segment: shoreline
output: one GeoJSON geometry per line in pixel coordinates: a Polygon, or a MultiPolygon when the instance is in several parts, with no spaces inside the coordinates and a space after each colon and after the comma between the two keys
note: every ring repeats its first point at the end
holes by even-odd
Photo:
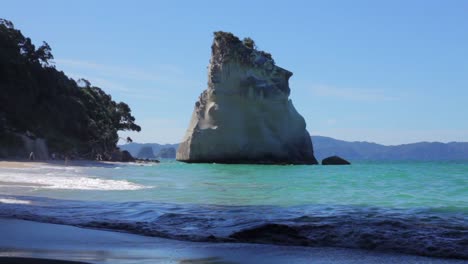
{"type": "Polygon", "coordinates": [[[0,160],[0,169],[14,169],[33,168],[41,166],[57,166],[61,167],[65,166],[76,167],[108,167],[110,168],[125,165],[134,166],[138,166],[150,164],[158,164],[154,162],[130,162],[108,161],[84,160],[69,160],[66,162],[63,160],[37,160],[33,161],[27,160],[12,159],[10,160],[0,160]]]}
{"type": "Polygon", "coordinates": [[[41,258],[18,257],[0,257],[0,263],[7,264],[88,264],[90,263],[83,262],[71,261],[55,259],[41,258]]]}
{"type": "MultiPolygon", "coordinates": [[[[466,263],[462,260],[433,258],[410,255],[353,249],[317,247],[282,246],[240,243],[223,243],[191,242],[152,237],[148,237],[125,233],[91,229],[5,218],[0,218],[0,262],[5,263],[6,259],[1,257],[24,257],[29,258],[26,263],[36,264],[43,263],[36,259],[57,259],[82,262],[83,263],[118,263],[124,264],[135,263],[175,263],[183,264],[195,263],[200,264],[231,263],[308,263],[312,260],[316,263],[429,263],[451,264],[466,263]]],[[[56,262],[62,264],[67,262],[56,262]]]]}

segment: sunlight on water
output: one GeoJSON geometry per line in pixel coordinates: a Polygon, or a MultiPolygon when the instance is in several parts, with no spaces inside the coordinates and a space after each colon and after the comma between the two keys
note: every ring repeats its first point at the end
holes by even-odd
{"type": "Polygon", "coordinates": [[[1,194],[13,190],[15,194],[33,195],[80,200],[135,201],[145,201],[175,203],[233,205],[278,205],[283,206],[321,204],[344,205],[360,205],[403,208],[425,207],[466,209],[468,202],[468,163],[443,162],[358,163],[350,166],[275,166],[253,165],[189,164],[175,162],[166,162],[153,166],[124,166],[113,168],[80,168],[79,170],[50,168],[43,168],[39,170],[2,172],[0,183],[8,180],[14,182],[26,182],[37,185],[13,188],[11,184],[0,187],[1,194]]]}
{"type": "Polygon", "coordinates": [[[165,162],[154,166],[58,167],[2,170],[0,174],[0,217],[12,217],[21,219],[124,231],[137,234],[195,241],[225,241],[275,243],[281,242],[290,245],[330,246],[358,248],[378,248],[427,256],[468,258],[465,248],[468,213],[468,163],[445,162],[359,163],[348,166],[275,166],[253,165],[189,164],[174,162],[165,162]]]}

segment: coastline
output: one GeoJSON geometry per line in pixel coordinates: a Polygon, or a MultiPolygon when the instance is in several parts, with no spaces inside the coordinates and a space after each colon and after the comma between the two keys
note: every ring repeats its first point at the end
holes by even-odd
{"type": "MultiPolygon", "coordinates": [[[[115,232],[61,225],[40,223],[22,220],[0,218],[0,262],[9,263],[5,257],[21,257],[29,259],[20,263],[45,263],[36,259],[58,259],[88,263],[119,263],[123,264],[136,263],[195,263],[200,264],[231,263],[310,263],[313,259],[314,263],[436,263],[452,264],[467,263],[463,260],[431,258],[411,255],[352,249],[264,245],[241,243],[223,243],[189,242],[115,232]]],[[[56,262],[61,264],[66,262],[56,262]]]]}
{"type": "MultiPolygon", "coordinates": [[[[63,160],[36,160],[38,161],[20,160],[13,159],[11,160],[0,160],[0,169],[19,168],[32,168],[42,166],[75,166],[79,167],[83,166],[96,167],[112,167],[126,165],[132,165],[136,166],[143,165],[148,164],[142,162],[129,162],[107,161],[85,160],[69,160],[66,162],[63,160]]],[[[149,164],[153,163],[148,163],[149,164]]]]}

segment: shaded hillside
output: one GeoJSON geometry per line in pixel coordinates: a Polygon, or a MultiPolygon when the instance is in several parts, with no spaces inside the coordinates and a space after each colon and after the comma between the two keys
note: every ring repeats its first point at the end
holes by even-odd
{"type": "Polygon", "coordinates": [[[122,102],[116,103],[110,95],[106,93],[100,88],[83,79],[78,82],[70,78],[61,71],[57,70],[54,65],[52,51],[49,45],[45,42],[37,48],[30,38],[26,37],[8,20],[0,19],[0,156],[9,157],[19,149],[24,148],[24,137],[44,139],[50,151],[67,155],[78,156],[92,158],[96,153],[104,154],[104,157],[110,157],[116,146],[119,130],[131,130],[140,131],[140,127],[136,123],[129,106],[122,102]]]}
{"type": "Polygon", "coordinates": [[[330,156],[337,155],[346,159],[355,160],[372,160],[381,155],[381,153],[385,152],[386,146],[374,143],[364,142],[351,142],[340,140],[334,139],[329,137],[315,136],[311,136],[314,147],[314,152],[318,160],[322,160],[322,159],[330,156]]]}
{"type": "Polygon", "coordinates": [[[314,150],[318,159],[322,159],[329,156],[337,155],[350,160],[417,160],[421,161],[440,160],[468,160],[468,142],[453,142],[449,143],[431,142],[423,142],[399,145],[391,146],[387,146],[374,143],[364,142],[351,142],[339,140],[327,137],[317,136],[312,136],[312,140],[314,145],[314,150]]]}

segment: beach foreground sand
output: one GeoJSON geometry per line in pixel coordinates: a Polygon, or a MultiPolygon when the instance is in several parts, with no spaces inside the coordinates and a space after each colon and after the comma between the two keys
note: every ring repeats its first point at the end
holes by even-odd
{"type": "Polygon", "coordinates": [[[35,258],[15,257],[0,257],[0,263],[5,264],[88,264],[84,262],[69,261],[61,260],[48,259],[40,258],[35,258]]]}
{"type": "Polygon", "coordinates": [[[9,168],[28,168],[40,165],[46,163],[39,162],[35,162],[17,161],[0,161],[0,169],[9,168]]]}
{"type": "Polygon", "coordinates": [[[19,259],[21,262],[7,262],[11,261],[19,261],[10,257],[71,260],[89,263],[163,263],[198,264],[205,263],[209,264],[234,263],[365,263],[467,263],[460,260],[438,259],[415,256],[356,250],[333,248],[293,247],[249,244],[215,243],[200,243],[180,241],[121,233],[81,228],[61,225],[40,223],[13,219],[0,219],[0,263],[44,263],[33,259],[19,259]]]}

